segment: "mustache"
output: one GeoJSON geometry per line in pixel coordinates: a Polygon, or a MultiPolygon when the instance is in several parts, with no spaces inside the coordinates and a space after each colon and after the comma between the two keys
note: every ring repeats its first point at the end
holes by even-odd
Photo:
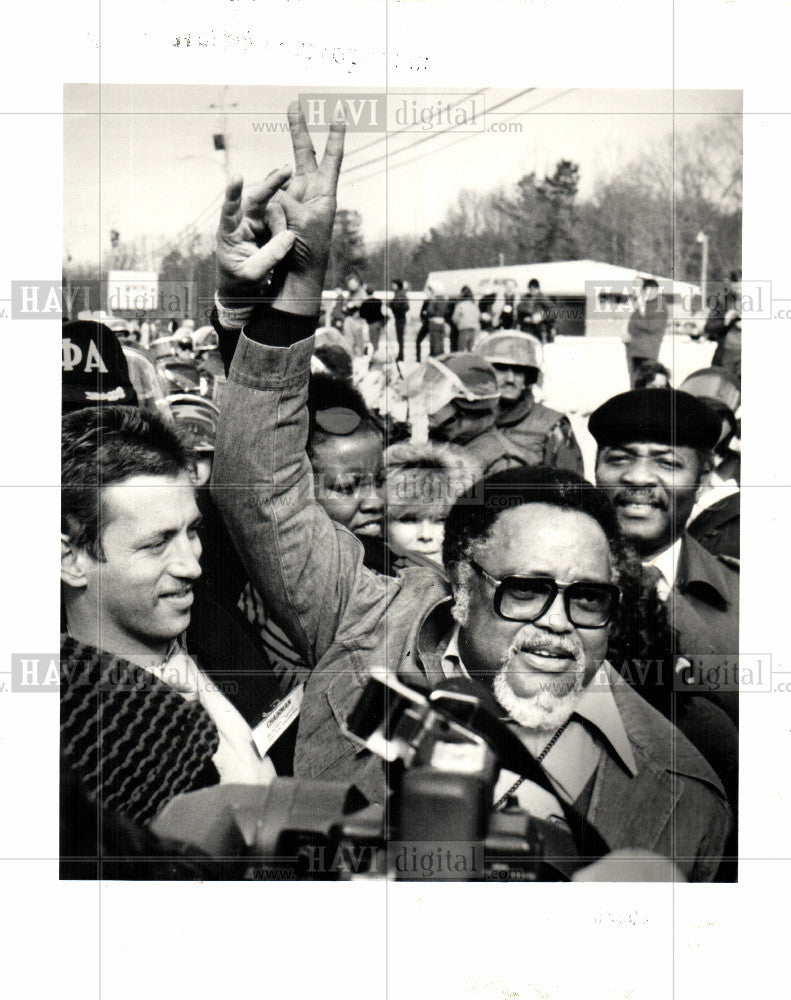
{"type": "Polygon", "coordinates": [[[552,656],[578,660],[582,652],[581,643],[575,638],[569,637],[561,640],[532,625],[526,625],[515,636],[509,651],[509,656],[515,653],[540,651],[552,656]]]}
{"type": "Polygon", "coordinates": [[[667,499],[661,491],[648,487],[650,488],[620,488],[614,494],[612,499],[615,504],[644,503],[666,510],[668,506],[667,499]]]}

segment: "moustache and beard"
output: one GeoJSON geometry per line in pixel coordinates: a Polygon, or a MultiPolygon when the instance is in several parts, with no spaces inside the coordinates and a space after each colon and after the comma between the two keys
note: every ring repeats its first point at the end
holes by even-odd
{"type": "Polygon", "coordinates": [[[561,640],[549,638],[541,629],[529,624],[518,632],[508,652],[503,658],[494,680],[492,690],[498,702],[515,722],[527,729],[539,732],[554,732],[571,716],[579,700],[586,681],[589,665],[580,640],[574,635],[561,640]],[[548,655],[573,661],[572,667],[557,671],[531,671],[518,661],[521,653],[534,653],[537,649],[548,655]],[[511,676],[522,687],[530,692],[522,695],[516,691],[511,676]]]}

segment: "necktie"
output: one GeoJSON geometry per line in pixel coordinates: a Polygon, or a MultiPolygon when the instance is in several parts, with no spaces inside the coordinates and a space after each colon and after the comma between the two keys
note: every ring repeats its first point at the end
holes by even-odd
{"type": "Polygon", "coordinates": [[[654,565],[649,564],[643,566],[642,578],[643,582],[647,589],[655,591],[659,599],[664,602],[669,595],[670,588],[664,575],[660,569],[654,565]]]}

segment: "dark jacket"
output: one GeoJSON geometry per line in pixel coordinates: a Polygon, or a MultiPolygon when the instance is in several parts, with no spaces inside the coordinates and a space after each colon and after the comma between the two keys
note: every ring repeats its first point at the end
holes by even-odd
{"type": "Polygon", "coordinates": [[[523,452],[530,456],[530,465],[565,469],[584,474],[583,457],[567,417],[561,413],[534,401],[530,392],[513,408],[498,412],[497,427],[523,452]]]}
{"type": "Polygon", "coordinates": [[[640,313],[636,308],[629,318],[627,330],[628,335],[627,352],[632,357],[650,359],[656,361],[658,358],[667,323],[668,313],[657,299],[645,302],[645,313],[640,313]]]}
{"type": "Polygon", "coordinates": [[[382,302],[378,297],[370,296],[361,303],[359,311],[360,317],[369,324],[383,321],[384,317],[382,313],[382,302]]]}
{"type": "Polygon", "coordinates": [[[677,636],[676,653],[690,664],[680,668],[680,676],[689,691],[703,694],[726,711],[733,721],[738,723],[739,619],[739,574],[721,559],[711,554],[690,535],[685,532],[680,551],[675,582],[669,600],[670,623],[677,636]]]}
{"type": "Polygon", "coordinates": [[[555,322],[555,312],[552,303],[541,293],[535,294],[525,293],[520,300],[516,308],[516,318],[519,329],[536,336],[544,342],[552,332],[555,322]],[[534,320],[537,313],[540,318],[534,320]]]}
{"type": "Polygon", "coordinates": [[[390,301],[389,306],[396,320],[405,318],[409,310],[409,303],[407,294],[404,289],[396,289],[390,301]]]}
{"type": "MultiPolygon", "coordinates": [[[[306,391],[313,340],[297,341],[312,329],[305,321],[264,312],[248,331],[257,339],[295,345],[285,351],[242,337],[233,364],[219,429],[213,484],[216,498],[254,583],[313,670],[307,684],[299,723],[295,775],[353,781],[373,801],[383,801],[386,792],[383,765],[340,729],[363,689],[369,665],[378,663],[408,676],[416,672],[430,681],[432,666],[423,656],[423,640],[448,597],[447,584],[436,572],[420,568],[408,570],[395,580],[366,570],[361,545],[349,532],[333,523],[313,498],[311,469],[304,451],[307,432],[306,391]]],[[[613,688],[640,771],[634,779],[605,754],[596,776],[587,816],[611,845],[650,849],[671,856],[691,879],[713,878],[731,820],[717,776],[683,736],[610,671],[613,688]]]]}
{"type": "Polygon", "coordinates": [[[700,512],[687,527],[687,532],[714,556],[724,556],[738,560],[740,556],[740,493],[736,492],[728,495],[700,512]]]}
{"type": "Polygon", "coordinates": [[[494,307],[496,300],[496,293],[490,292],[480,298],[478,305],[481,316],[481,330],[488,331],[494,329],[495,325],[493,313],[494,307]]]}
{"type": "Polygon", "coordinates": [[[500,327],[503,329],[513,329],[517,324],[516,313],[517,303],[514,295],[504,295],[503,307],[500,316],[500,327]]]}

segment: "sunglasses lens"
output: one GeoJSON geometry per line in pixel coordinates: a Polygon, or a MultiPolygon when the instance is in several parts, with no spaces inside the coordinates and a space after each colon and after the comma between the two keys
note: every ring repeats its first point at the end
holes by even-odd
{"type": "MultiPolygon", "coordinates": [[[[543,615],[557,592],[555,581],[545,578],[524,578],[514,577],[503,580],[499,603],[500,615],[511,620],[529,622],[535,621],[543,615]]],[[[569,586],[566,591],[566,606],[570,621],[577,627],[603,627],[612,617],[617,594],[609,585],[578,583],[569,586]]]]}
{"type": "Polygon", "coordinates": [[[612,614],[614,601],[614,593],[611,588],[601,585],[580,583],[569,587],[567,594],[570,614],[573,624],[580,626],[600,626],[606,624],[612,614]]]}
{"type": "Polygon", "coordinates": [[[504,581],[500,607],[501,615],[518,620],[530,621],[541,614],[546,603],[552,594],[553,586],[551,581],[538,578],[512,578],[504,581]]]}

